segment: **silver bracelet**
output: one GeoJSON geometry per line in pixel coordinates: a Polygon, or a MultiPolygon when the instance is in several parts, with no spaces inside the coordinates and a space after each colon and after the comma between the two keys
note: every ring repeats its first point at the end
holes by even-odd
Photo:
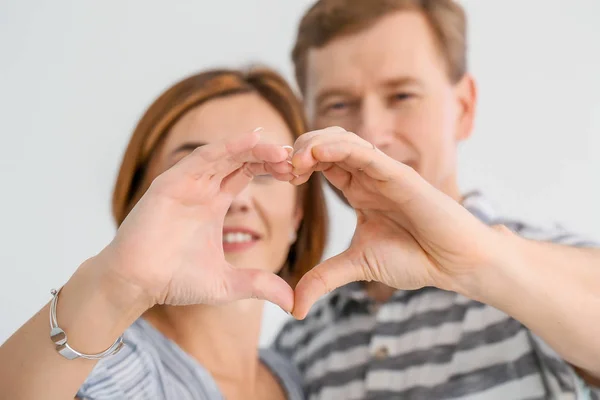
{"type": "Polygon", "coordinates": [[[122,335],[107,349],[101,353],[93,354],[86,354],[77,351],[68,345],[67,340],[67,335],[58,325],[56,313],[56,307],[60,290],[51,289],[51,293],[53,298],[50,304],[50,324],[51,330],[50,335],[52,340],[56,346],[56,350],[64,357],[70,360],[81,358],[96,360],[115,354],[124,346],[122,335]]]}

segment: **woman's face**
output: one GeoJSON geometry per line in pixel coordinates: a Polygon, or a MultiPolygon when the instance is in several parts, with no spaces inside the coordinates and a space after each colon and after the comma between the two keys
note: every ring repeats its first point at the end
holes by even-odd
{"type": "MultiPolygon", "coordinates": [[[[244,268],[257,268],[277,272],[283,266],[302,216],[297,197],[297,189],[288,183],[277,181],[269,175],[256,177],[234,200],[224,219],[223,246],[226,260],[234,266],[244,268]]],[[[152,170],[161,172],[169,168],[188,154],[196,147],[224,139],[262,127],[261,141],[285,145],[293,145],[294,137],[283,119],[270,104],[257,94],[250,93],[236,95],[210,100],[184,114],[171,129],[153,162],[152,170]]]]}

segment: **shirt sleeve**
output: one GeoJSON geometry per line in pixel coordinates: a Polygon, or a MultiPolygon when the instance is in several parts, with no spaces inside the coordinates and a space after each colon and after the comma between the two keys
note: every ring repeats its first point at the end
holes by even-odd
{"type": "MultiPolygon", "coordinates": [[[[544,377],[548,386],[557,397],[561,397],[562,391],[569,388],[577,393],[577,399],[592,400],[600,400],[600,387],[594,386],[587,383],[580,377],[572,366],[565,361],[537,335],[531,333],[532,340],[542,366],[544,377]]],[[[600,243],[591,239],[568,231],[559,226],[557,229],[549,233],[546,240],[557,244],[581,248],[600,248],[600,243]]]]}
{"type": "Polygon", "coordinates": [[[133,343],[125,346],[116,354],[98,362],[77,393],[77,397],[82,400],[121,400],[130,398],[143,399],[156,399],[163,392],[160,385],[160,380],[152,367],[152,362],[147,354],[137,348],[133,343]]]}
{"type": "Polygon", "coordinates": [[[530,332],[533,345],[539,360],[544,380],[547,387],[555,398],[562,398],[573,392],[577,394],[576,398],[584,400],[600,400],[600,387],[594,386],[587,383],[578,375],[573,367],[565,361],[548,345],[538,336],[530,332]]]}

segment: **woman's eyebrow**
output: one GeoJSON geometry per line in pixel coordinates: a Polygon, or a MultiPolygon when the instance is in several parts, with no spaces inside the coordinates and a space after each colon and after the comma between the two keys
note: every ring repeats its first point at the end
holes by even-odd
{"type": "Polygon", "coordinates": [[[179,146],[173,151],[172,151],[171,155],[174,155],[180,152],[185,151],[190,152],[199,147],[201,147],[207,144],[208,143],[196,142],[187,142],[179,146]]]}

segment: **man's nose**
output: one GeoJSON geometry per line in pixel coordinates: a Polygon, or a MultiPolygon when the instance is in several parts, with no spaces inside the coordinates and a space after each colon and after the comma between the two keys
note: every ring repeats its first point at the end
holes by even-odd
{"type": "Polygon", "coordinates": [[[363,101],[360,113],[360,122],[358,130],[356,134],[383,150],[391,144],[393,137],[394,128],[393,123],[394,119],[393,110],[388,109],[381,100],[372,98],[363,101]]]}

